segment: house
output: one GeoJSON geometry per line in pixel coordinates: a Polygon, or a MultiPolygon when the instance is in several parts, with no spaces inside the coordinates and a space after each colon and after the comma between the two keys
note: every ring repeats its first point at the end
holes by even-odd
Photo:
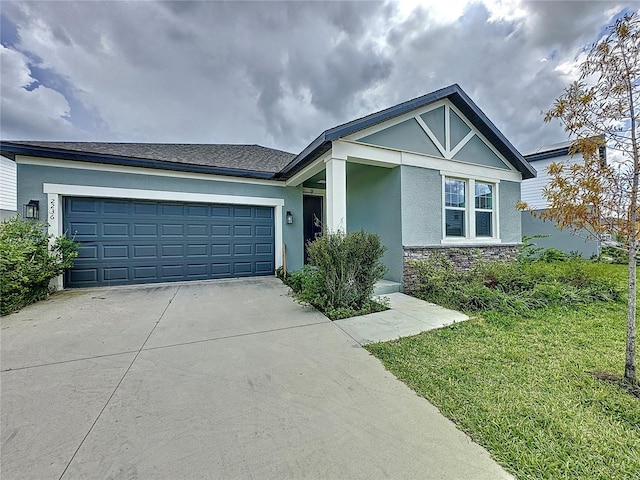
{"type": "MultiPolygon", "coordinates": [[[[522,201],[531,207],[531,211],[522,211],[522,234],[527,237],[538,236],[546,236],[542,238],[536,238],[532,240],[539,248],[555,248],[567,254],[578,253],[587,258],[600,253],[600,242],[585,231],[575,233],[568,229],[561,230],[555,226],[555,222],[548,220],[544,221],[536,217],[536,213],[548,208],[548,203],[543,194],[543,189],[549,184],[549,176],[546,169],[553,163],[561,163],[568,166],[573,164],[585,162],[580,152],[570,155],[571,141],[541,147],[524,154],[525,159],[537,170],[537,178],[527,179],[522,182],[522,201]]],[[[603,146],[600,150],[600,158],[606,162],[606,150],[603,146]]]]}
{"type": "Polygon", "coordinates": [[[15,216],[17,212],[16,193],[16,172],[17,170],[15,162],[7,158],[0,156],[0,222],[6,220],[15,216]]]}
{"type": "Polygon", "coordinates": [[[387,279],[410,286],[412,271],[406,260],[423,258],[437,250],[458,259],[463,251],[503,257],[514,256],[521,239],[521,218],[514,205],[520,198],[521,181],[535,177],[535,171],[457,84],[324,131],[298,155],[254,145],[186,145],[1,141],[0,153],[16,161],[18,168],[18,205],[38,202],[40,219],[48,222],[50,234],[67,233],[82,242],[80,256],[65,277],[64,286],[79,287],[273,274],[285,261],[289,271],[303,267],[305,241],[315,238],[319,222],[332,231],[364,229],[379,234],[387,250],[383,261],[388,268],[387,279]]]}

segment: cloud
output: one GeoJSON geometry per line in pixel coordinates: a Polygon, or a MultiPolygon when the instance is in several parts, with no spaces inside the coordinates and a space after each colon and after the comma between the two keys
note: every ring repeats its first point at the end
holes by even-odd
{"type": "Polygon", "coordinates": [[[457,0],[443,10],[441,3],[349,2],[37,2],[3,3],[3,13],[16,28],[5,50],[11,53],[6,68],[3,63],[2,137],[74,139],[86,135],[95,140],[224,143],[255,143],[297,152],[327,128],[453,83],[459,83],[511,141],[520,149],[567,139],[559,125],[543,125],[541,111],[548,109],[565,86],[578,53],[596,39],[600,31],[622,7],[608,2],[521,2],[516,0],[467,3],[457,0]],[[5,74],[16,86],[7,102],[12,109],[5,115],[5,74]],[[33,92],[21,87],[37,81],[33,92]]]}
{"type": "Polygon", "coordinates": [[[32,136],[43,139],[70,138],[77,134],[68,119],[70,107],[65,97],[57,91],[37,84],[36,79],[31,75],[28,58],[19,52],[0,45],[2,95],[0,104],[2,132],[2,137],[25,138],[32,136]]]}

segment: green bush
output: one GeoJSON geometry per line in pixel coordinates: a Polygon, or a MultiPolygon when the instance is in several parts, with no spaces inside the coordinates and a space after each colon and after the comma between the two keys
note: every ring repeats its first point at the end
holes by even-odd
{"type": "Polygon", "coordinates": [[[626,265],[629,261],[629,257],[628,252],[622,248],[611,246],[604,246],[601,250],[600,259],[614,264],[622,264],[626,265]]]}
{"type": "Polygon", "coordinates": [[[292,289],[299,301],[313,305],[334,320],[383,310],[387,307],[382,303],[371,300],[375,283],[384,277],[386,269],[380,260],[386,249],[381,243],[377,235],[360,230],[346,234],[342,232],[327,233],[307,245],[311,264],[296,272],[292,272],[283,280],[292,289]]]}
{"type": "Polygon", "coordinates": [[[495,310],[499,312],[526,315],[537,309],[549,306],[565,306],[589,303],[596,301],[621,301],[623,292],[613,280],[602,278],[592,273],[587,267],[587,262],[580,259],[569,259],[565,257],[562,261],[551,262],[544,258],[536,261],[516,261],[507,263],[499,261],[478,261],[473,268],[465,272],[457,271],[451,262],[442,255],[435,254],[426,260],[411,262],[418,274],[417,288],[413,293],[420,298],[447,307],[470,312],[495,310]]]}
{"type": "Polygon", "coordinates": [[[0,224],[0,313],[4,315],[17,311],[23,307],[46,297],[50,292],[49,284],[50,280],[72,266],[72,261],[77,255],[77,243],[63,235],[55,239],[53,245],[49,248],[49,237],[45,232],[44,225],[35,222],[14,218],[0,224]]]}

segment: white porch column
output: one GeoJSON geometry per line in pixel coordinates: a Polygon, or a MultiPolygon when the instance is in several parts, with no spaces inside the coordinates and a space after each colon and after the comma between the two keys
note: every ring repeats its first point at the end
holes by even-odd
{"type": "Polygon", "coordinates": [[[333,232],[340,230],[346,232],[347,228],[346,207],[346,159],[330,158],[326,162],[326,200],[327,220],[326,225],[329,231],[333,232]]]}

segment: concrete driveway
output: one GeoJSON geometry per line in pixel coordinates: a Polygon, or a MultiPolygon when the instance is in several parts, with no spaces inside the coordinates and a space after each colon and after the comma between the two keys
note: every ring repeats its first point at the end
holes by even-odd
{"type": "Polygon", "coordinates": [[[296,305],[277,278],[251,279],[65,291],[1,320],[1,479],[42,479],[321,478],[489,479],[510,478],[489,456],[427,402],[398,381],[344,331],[315,310],[296,305]]]}

